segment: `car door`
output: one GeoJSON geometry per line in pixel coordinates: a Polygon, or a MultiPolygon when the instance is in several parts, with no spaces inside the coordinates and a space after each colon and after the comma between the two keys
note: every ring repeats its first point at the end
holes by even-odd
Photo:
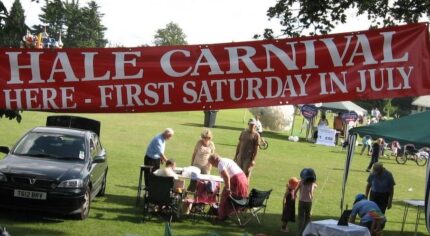
{"type": "Polygon", "coordinates": [[[106,168],[106,162],[100,162],[96,161],[101,159],[99,158],[106,158],[106,156],[99,140],[98,136],[94,133],[91,134],[90,143],[90,151],[91,171],[90,169],[91,175],[91,181],[93,186],[93,190],[92,190],[94,195],[98,192],[101,187],[101,186],[106,168]]]}

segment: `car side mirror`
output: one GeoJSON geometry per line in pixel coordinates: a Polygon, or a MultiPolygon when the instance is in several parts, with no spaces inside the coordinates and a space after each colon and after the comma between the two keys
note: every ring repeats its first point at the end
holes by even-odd
{"type": "Polygon", "coordinates": [[[0,152],[3,153],[8,154],[10,151],[9,147],[4,146],[0,146],[0,152]]]}
{"type": "Polygon", "coordinates": [[[98,156],[94,157],[92,164],[93,163],[104,163],[106,160],[106,158],[103,154],[102,156],[98,156]]]}

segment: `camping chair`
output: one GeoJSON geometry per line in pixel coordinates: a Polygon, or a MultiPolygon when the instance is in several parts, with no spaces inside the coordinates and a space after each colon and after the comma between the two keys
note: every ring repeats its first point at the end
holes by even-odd
{"type": "Polygon", "coordinates": [[[252,189],[248,197],[243,199],[237,199],[230,197],[231,201],[230,201],[238,221],[239,225],[242,226],[246,225],[254,216],[260,225],[261,222],[258,215],[262,210],[262,215],[264,216],[266,210],[267,202],[272,190],[265,191],[261,191],[254,189],[252,189]],[[249,211],[251,215],[249,218],[245,212],[249,211]]]}
{"type": "Polygon", "coordinates": [[[152,174],[148,176],[147,184],[144,190],[145,190],[143,198],[143,221],[149,217],[150,210],[155,213],[167,214],[169,223],[174,217],[179,218],[180,206],[182,199],[181,195],[173,192],[174,178],[172,177],[157,176],[152,174]]]}
{"type": "Polygon", "coordinates": [[[207,181],[197,180],[196,185],[195,191],[193,194],[193,198],[188,198],[183,201],[190,207],[190,214],[193,216],[197,216],[210,217],[211,214],[210,209],[213,208],[217,209],[219,201],[220,183],[215,181],[207,181]]]}

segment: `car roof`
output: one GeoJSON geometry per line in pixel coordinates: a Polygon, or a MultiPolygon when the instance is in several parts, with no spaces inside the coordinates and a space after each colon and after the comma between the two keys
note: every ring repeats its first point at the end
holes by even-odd
{"type": "Polygon", "coordinates": [[[31,130],[31,132],[33,132],[50,133],[59,134],[63,134],[67,135],[76,136],[85,137],[85,134],[89,133],[93,133],[91,131],[76,129],[72,128],[54,127],[36,127],[31,130]]]}

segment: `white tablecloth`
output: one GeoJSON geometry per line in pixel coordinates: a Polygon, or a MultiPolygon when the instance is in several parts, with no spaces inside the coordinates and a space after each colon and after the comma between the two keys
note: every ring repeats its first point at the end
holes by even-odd
{"type": "Polygon", "coordinates": [[[311,235],[328,236],[370,236],[369,230],[365,227],[354,224],[349,223],[349,226],[337,226],[337,220],[329,219],[328,220],[314,221],[310,222],[306,227],[303,233],[303,236],[311,235]]]}

